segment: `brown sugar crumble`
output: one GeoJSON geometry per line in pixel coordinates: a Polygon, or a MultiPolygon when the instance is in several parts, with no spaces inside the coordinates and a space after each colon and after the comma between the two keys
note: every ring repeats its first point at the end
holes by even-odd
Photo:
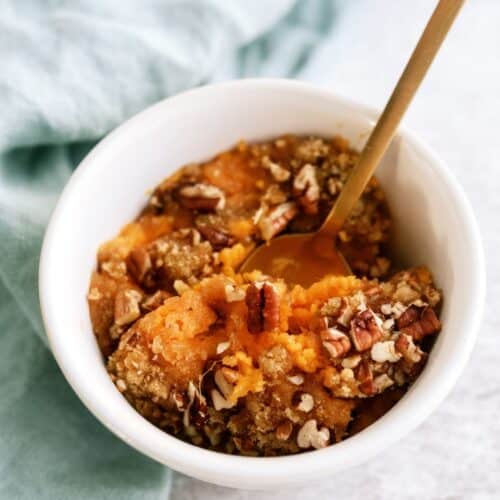
{"type": "Polygon", "coordinates": [[[391,222],[384,193],[373,177],[338,237],[338,246],[354,271],[354,276],[327,276],[308,288],[293,286],[257,272],[238,274],[238,267],[255,246],[282,233],[312,231],[318,228],[342,189],[358,155],[343,138],[298,137],[289,135],[255,145],[244,142],[206,162],[185,166],[155,188],[144,211],[112,240],[100,246],[87,297],[94,332],[115,386],[141,415],[166,432],[199,446],[223,452],[254,456],[274,456],[321,448],[351,436],[374,421],[398,401],[423,368],[433,340],[441,327],[438,315],[441,297],[428,270],[423,267],[394,272],[387,252],[391,222]]]}

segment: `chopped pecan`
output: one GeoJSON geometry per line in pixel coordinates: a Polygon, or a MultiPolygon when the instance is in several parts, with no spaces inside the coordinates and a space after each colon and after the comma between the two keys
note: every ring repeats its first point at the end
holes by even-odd
{"type": "Polygon", "coordinates": [[[332,358],[338,358],[344,356],[348,352],[351,347],[351,343],[347,335],[335,328],[327,328],[320,333],[321,338],[323,341],[323,345],[328,352],[332,358]]]}
{"type": "Polygon", "coordinates": [[[250,333],[258,333],[262,331],[272,331],[279,325],[280,315],[280,297],[272,283],[265,282],[261,285],[253,283],[247,288],[245,300],[248,309],[247,322],[247,326],[250,333]]]}
{"type": "Polygon", "coordinates": [[[140,309],[139,305],[143,295],[135,289],[127,289],[125,290],[121,290],[116,294],[114,306],[114,320],[116,325],[121,326],[126,325],[136,320],[140,315],[140,309]]]}
{"type": "Polygon", "coordinates": [[[358,386],[360,391],[366,395],[373,395],[376,391],[376,389],[373,380],[373,374],[369,362],[366,360],[362,360],[356,369],[355,373],[355,377],[358,382],[358,386]]]}
{"type": "Polygon", "coordinates": [[[378,326],[374,313],[370,309],[366,309],[355,316],[350,323],[350,333],[354,346],[357,351],[364,351],[370,348],[382,337],[382,333],[378,326]]]}
{"type": "Polygon", "coordinates": [[[394,380],[389,377],[386,373],[383,373],[375,378],[373,382],[375,387],[375,390],[379,393],[383,392],[386,389],[390,387],[394,384],[394,380]]]}
{"type": "Polygon", "coordinates": [[[262,158],[262,163],[263,167],[268,169],[273,177],[277,182],[283,182],[287,181],[290,177],[290,172],[288,170],[277,163],[273,162],[267,155],[262,158]]]}
{"type": "Polygon", "coordinates": [[[230,342],[228,341],[223,341],[225,342],[220,342],[216,347],[216,353],[217,355],[221,354],[227,350],[230,346],[230,342]]]}
{"type": "Polygon", "coordinates": [[[293,424],[290,420],[286,420],[281,423],[280,423],[276,429],[276,437],[278,440],[285,441],[289,438],[293,430],[293,424]]]}
{"type": "Polygon", "coordinates": [[[420,349],[417,345],[414,344],[412,336],[408,335],[404,333],[400,333],[395,342],[395,348],[397,352],[401,354],[406,361],[412,363],[419,363],[421,360],[424,353],[420,349]]]}
{"type": "Polygon", "coordinates": [[[374,344],[371,349],[371,358],[376,362],[381,363],[388,362],[393,363],[397,362],[401,358],[401,354],[399,354],[396,350],[394,341],[389,340],[384,342],[378,342],[374,344]]]}
{"type": "Polygon", "coordinates": [[[127,260],[127,267],[132,276],[136,281],[137,283],[142,284],[145,280],[152,267],[151,258],[149,252],[145,248],[139,247],[140,248],[133,249],[130,253],[127,260]]]}
{"type": "Polygon", "coordinates": [[[223,409],[230,409],[237,405],[236,404],[236,403],[229,400],[222,395],[218,390],[214,389],[211,392],[211,396],[213,405],[216,410],[219,411],[223,409]]]}
{"type": "Polygon", "coordinates": [[[306,214],[315,215],[318,211],[320,195],[320,190],[316,175],[316,170],[314,166],[310,164],[305,164],[300,170],[294,180],[293,185],[293,193],[304,210],[306,214]]]}
{"type": "Polygon", "coordinates": [[[302,385],[304,382],[304,378],[302,374],[297,374],[295,375],[289,376],[287,377],[288,381],[294,385],[302,385]]]}
{"type": "Polygon", "coordinates": [[[324,427],[318,430],[317,426],[317,422],[314,418],[310,420],[306,421],[297,434],[297,445],[303,449],[312,447],[318,449],[326,447],[329,443],[330,435],[328,428],[324,427]]]}
{"type": "Polygon", "coordinates": [[[399,330],[411,336],[416,340],[419,340],[428,335],[437,333],[441,328],[441,324],[433,309],[430,306],[418,307],[412,304],[400,317],[397,321],[397,325],[399,330]]]}
{"type": "Polygon", "coordinates": [[[100,270],[107,274],[111,277],[117,279],[119,279],[126,275],[127,270],[127,266],[125,262],[120,260],[109,260],[100,263],[100,270]]]}
{"type": "Polygon", "coordinates": [[[192,422],[197,428],[201,427],[206,423],[208,416],[206,399],[195,384],[191,380],[188,385],[187,395],[188,397],[188,403],[184,411],[183,423],[187,428],[192,422]]]}
{"type": "Polygon", "coordinates": [[[219,250],[225,247],[231,246],[236,243],[236,239],[229,233],[225,230],[219,227],[216,227],[203,219],[197,218],[195,222],[197,228],[200,233],[204,238],[210,242],[212,246],[215,250],[219,250]]]}
{"type": "Polygon", "coordinates": [[[321,158],[323,158],[327,156],[330,149],[329,145],[323,139],[311,137],[303,139],[297,147],[296,152],[296,156],[301,159],[308,162],[314,162],[321,158]]]}
{"type": "Polygon", "coordinates": [[[262,238],[267,241],[284,230],[292,219],[297,215],[298,211],[296,204],[293,202],[287,202],[279,205],[272,209],[270,213],[260,216],[258,220],[258,226],[261,232],[262,238]]]}
{"type": "Polygon", "coordinates": [[[234,388],[233,384],[228,380],[225,374],[222,369],[218,369],[214,375],[214,380],[216,385],[220,392],[225,398],[229,398],[234,388]]]}
{"type": "Polygon", "coordinates": [[[419,316],[419,308],[414,305],[410,305],[399,317],[397,320],[397,326],[399,330],[410,325],[418,320],[419,316]]]}
{"type": "Polygon", "coordinates": [[[156,309],[162,305],[167,298],[171,297],[171,294],[163,290],[158,290],[152,295],[146,298],[141,305],[142,308],[147,311],[151,311],[156,309]]]}
{"type": "Polygon", "coordinates": [[[306,392],[301,391],[297,391],[292,398],[292,404],[300,411],[305,413],[309,413],[314,407],[314,399],[312,395],[306,392]]]}
{"type": "Polygon", "coordinates": [[[211,211],[224,209],[225,203],[225,196],[223,191],[214,185],[201,183],[182,186],[178,192],[179,200],[184,207],[195,210],[204,211],[211,211]]]}

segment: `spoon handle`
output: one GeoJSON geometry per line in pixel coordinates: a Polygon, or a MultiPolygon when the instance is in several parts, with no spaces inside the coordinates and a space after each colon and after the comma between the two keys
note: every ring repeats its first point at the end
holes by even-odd
{"type": "Polygon", "coordinates": [[[404,114],[415,94],[465,0],[440,0],[431,17],[386,106],[370,136],[348,180],[322,226],[319,232],[333,235],[337,234],[362,193],[389,145],[404,114]]]}

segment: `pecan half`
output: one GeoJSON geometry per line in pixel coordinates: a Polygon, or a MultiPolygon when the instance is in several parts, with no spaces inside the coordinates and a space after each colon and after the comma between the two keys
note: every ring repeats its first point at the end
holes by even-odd
{"type": "Polygon", "coordinates": [[[204,238],[210,242],[212,246],[215,250],[219,250],[225,247],[231,246],[236,243],[236,239],[229,233],[223,229],[210,224],[206,221],[200,220],[198,217],[195,222],[197,228],[200,233],[204,238]]]}
{"type": "Polygon", "coordinates": [[[364,351],[370,348],[377,342],[381,339],[382,335],[381,331],[378,326],[374,314],[370,309],[366,309],[355,316],[350,323],[350,333],[354,346],[357,351],[364,351]]]}
{"type": "Polygon", "coordinates": [[[400,317],[397,322],[398,329],[414,338],[415,340],[419,340],[428,335],[437,333],[441,328],[441,324],[433,309],[430,306],[418,307],[412,304],[400,317]]]}
{"type": "Polygon", "coordinates": [[[247,322],[247,327],[250,333],[259,333],[262,329],[263,322],[262,313],[262,299],[261,290],[254,284],[252,284],[247,288],[245,300],[248,309],[247,322]]]}
{"type": "Polygon", "coordinates": [[[142,294],[134,289],[127,289],[125,290],[121,290],[116,294],[114,306],[114,318],[115,324],[121,326],[126,325],[136,320],[140,315],[140,309],[139,304],[142,298],[142,294]]]}
{"type": "Polygon", "coordinates": [[[300,170],[294,180],[293,185],[293,194],[303,208],[305,213],[312,215],[318,213],[320,190],[316,175],[316,170],[314,166],[310,164],[305,164],[300,170]]]}
{"type": "Polygon", "coordinates": [[[270,213],[261,216],[258,220],[258,226],[261,232],[262,238],[267,241],[284,230],[292,219],[297,215],[298,211],[296,204],[293,202],[287,202],[279,205],[272,209],[270,213]]]}
{"type": "Polygon", "coordinates": [[[376,391],[376,389],[373,380],[373,374],[369,362],[366,360],[362,360],[356,369],[355,373],[355,377],[358,382],[358,386],[360,391],[366,395],[373,395],[376,391]]]}
{"type": "Polygon", "coordinates": [[[280,297],[272,283],[265,282],[261,285],[253,283],[247,288],[245,300],[248,309],[247,322],[247,327],[250,333],[258,333],[262,331],[272,331],[279,325],[280,315],[280,297]]]}
{"type": "Polygon", "coordinates": [[[197,184],[187,185],[179,189],[178,196],[180,203],[185,207],[189,209],[204,211],[211,211],[224,209],[225,203],[225,196],[223,191],[217,187],[210,184],[198,183],[197,184]]]}

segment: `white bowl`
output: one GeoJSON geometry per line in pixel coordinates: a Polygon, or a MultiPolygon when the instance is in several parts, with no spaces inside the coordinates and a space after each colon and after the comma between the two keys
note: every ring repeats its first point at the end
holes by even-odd
{"type": "Polygon", "coordinates": [[[206,159],[230,147],[242,138],[252,141],[273,137],[284,133],[329,135],[342,134],[360,149],[374,122],[377,112],[312,85],[290,81],[265,79],[236,81],[195,89],[161,102],[132,118],[99,143],[80,165],[63,192],[46,233],[40,263],[40,299],[45,325],[53,352],[68,381],[84,403],[104,425],[132,446],[160,462],[186,474],[217,484],[242,488],[262,488],[295,484],[328,476],[369,459],[416,427],[431,413],[449,392],[463,368],[474,344],[483,306],[485,290],[485,270],[479,233],[468,201],[445,165],[424,145],[409,132],[401,130],[393,142],[377,173],[386,191],[395,221],[395,250],[407,265],[426,264],[433,272],[437,283],[444,293],[442,316],[443,327],[424,371],[402,400],[378,421],[357,435],[325,449],[292,456],[263,458],[233,456],[206,450],[181,441],[154,427],[131,407],[110,381],[92,332],[86,300],[86,293],[99,244],[114,236],[124,224],[134,218],[145,203],[147,191],[183,164],[206,159]]]}

